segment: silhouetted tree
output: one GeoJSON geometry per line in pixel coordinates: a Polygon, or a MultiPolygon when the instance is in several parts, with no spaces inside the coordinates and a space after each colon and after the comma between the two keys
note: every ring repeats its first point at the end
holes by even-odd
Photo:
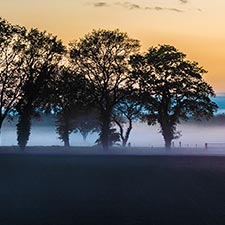
{"type": "Polygon", "coordinates": [[[16,26],[12,25],[5,20],[0,17],[0,133],[1,131],[2,123],[7,116],[15,107],[18,102],[23,96],[23,90],[22,88],[27,78],[26,74],[22,70],[23,65],[24,47],[24,35],[26,31],[24,27],[16,26]]]}
{"type": "Polygon", "coordinates": [[[52,105],[52,109],[54,110],[57,120],[56,121],[56,125],[57,133],[59,134],[59,138],[64,142],[64,146],[70,146],[69,139],[69,135],[73,132],[77,132],[77,120],[83,112],[83,108],[88,104],[88,92],[87,94],[88,87],[88,82],[82,74],[76,72],[76,70],[71,70],[71,68],[62,66],[58,74],[53,81],[51,85],[52,90],[50,96],[49,101],[52,105]]]}
{"type": "MultiPolygon", "coordinates": [[[[109,142],[108,144],[111,148],[114,144],[115,146],[119,141],[120,143],[120,135],[115,128],[110,128],[109,131],[109,142]]],[[[97,139],[95,143],[99,144],[103,141],[100,140],[102,139],[101,136],[101,131],[99,134],[99,138],[97,139]]]]}
{"type": "Polygon", "coordinates": [[[57,73],[59,63],[62,57],[62,53],[63,53],[65,49],[60,40],[57,40],[57,37],[52,35],[45,32],[41,32],[36,29],[32,29],[26,33],[25,51],[23,57],[23,73],[28,77],[23,88],[24,95],[17,105],[17,109],[19,116],[17,127],[17,138],[20,146],[23,150],[29,138],[29,132],[31,124],[31,117],[34,112],[36,107],[42,104],[45,98],[49,98],[46,94],[49,87],[49,82],[57,73]]]}
{"type": "Polygon", "coordinates": [[[142,114],[142,106],[139,102],[130,100],[124,100],[115,106],[113,112],[113,120],[117,125],[119,128],[120,139],[122,140],[122,146],[125,147],[126,147],[131,131],[133,127],[133,121],[136,121],[141,118],[142,114]]]}
{"type": "Polygon", "coordinates": [[[119,103],[124,96],[121,90],[122,89],[126,88],[129,75],[129,66],[128,62],[131,55],[137,52],[139,48],[139,41],[132,39],[130,39],[126,33],[122,33],[117,30],[112,31],[104,30],[95,30],[91,33],[87,34],[84,38],[70,44],[70,54],[72,63],[78,65],[83,74],[88,78],[91,85],[93,98],[100,114],[101,140],[103,148],[107,150],[109,145],[109,138],[112,116],[112,111],[115,105],[119,103]]]}
{"type": "Polygon", "coordinates": [[[176,131],[176,126],[181,120],[187,120],[191,117],[196,119],[200,119],[204,117],[209,118],[213,116],[213,112],[217,109],[217,105],[211,101],[210,97],[215,95],[212,87],[203,80],[202,75],[206,72],[203,68],[199,66],[197,62],[192,62],[186,59],[186,55],[175,48],[175,47],[167,45],[162,45],[162,46],[150,48],[148,52],[144,55],[137,55],[131,59],[131,63],[133,70],[134,79],[138,81],[141,98],[142,101],[145,105],[145,111],[149,112],[145,115],[150,126],[156,122],[160,123],[161,131],[165,141],[165,148],[171,148],[171,141],[179,135],[176,131]]]}
{"type": "MultiPolygon", "coordinates": [[[[18,118],[17,127],[17,140],[19,147],[23,150],[24,150],[26,146],[28,141],[28,137],[30,136],[31,128],[31,120],[32,112],[27,109],[25,110],[23,110],[23,111],[18,118]]],[[[31,109],[30,107],[29,109],[31,109]]]]}
{"type": "Polygon", "coordinates": [[[189,124],[192,124],[200,126],[208,126],[206,127],[213,126],[211,127],[216,126],[225,126],[225,114],[223,113],[221,114],[216,114],[211,118],[209,119],[211,120],[208,120],[204,118],[201,120],[197,120],[197,121],[191,118],[185,123],[189,124]]]}
{"type": "Polygon", "coordinates": [[[65,147],[69,147],[70,145],[69,137],[70,135],[74,130],[74,128],[72,118],[73,115],[70,114],[71,112],[65,110],[58,113],[56,118],[56,129],[58,136],[59,134],[59,139],[63,141],[65,147]]]}
{"type": "Polygon", "coordinates": [[[98,118],[99,116],[95,109],[91,109],[91,111],[90,108],[88,110],[86,109],[82,111],[81,110],[80,116],[78,116],[75,122],[75,129],[80,132],[80,133],[82,136],[84,141],[86,141],[86,139],[89,133],[99,132],[99,123],[98,118]]]}

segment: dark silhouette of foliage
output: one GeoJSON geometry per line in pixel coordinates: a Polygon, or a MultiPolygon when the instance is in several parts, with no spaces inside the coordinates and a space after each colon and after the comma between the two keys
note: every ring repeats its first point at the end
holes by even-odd
{"type": "Polygon", "coordinates": [[[69,137],[73,132],[79,132],[82,136],[84,141],[86,141],[86,139],[89,133],[99,132],[99,122],[97,119],[97,115],[91,111],[91,112],[85,109],[82,109],[83,106],[79,105],[78,108],[75,104],[73,108],[66,108],[69,110],[63,110],[59,111],[56,115],[56,127],[59,138],[60,139],[64,142],[64,146],[68,147],[70,146],[69,137]]]}
{"type": "Polygon", "coordinates": [[[67,147],[69,147],[70,146],[69,137],[72,132],[73,132],[74,128],[72,119],[72,115],[65,111],[61,111],[61,112],[57,114],[56,125],[56,129],[58,136],[59,134],[59,139],[60,139],[64,142],[64,146],[67,147]]]}
{"type": "Polygon", "coordinates": [[[215,103],[211,101],[210,97],[215,95],[212,87],[203,80],[202,75],[207,72],[195,62],[188,61],[185,54],[178,51],[175,47],[167,45],[162,45],[162,46],[150,48],[148,52],[144,55],[137,55],[131,59],[131,64],[133,68],[133,73],[134,79],[138,81],[139,89],[142,102],[145,104],[146,118],[150,126],[156,122],[160,123],[161,131],[165,141],[165,148],[171,148],[171,141],[179,135],[176,131],[176,126],[181,120],[187,120],[191,117],[197,119],[208,118],[212,117],[217,107],[215,103]]]}
{"type": "Polygon", "coordinates": [[[142,114],[142,106],[139,102],[126,100],[121,102],[114,107],[113,114],[113,120],[119,128],[120,139],[121,139],[123,148],[124,147],[126,147],[131,131],[133,127],[133,121],[136,121],[141,118],[142,114]]]}
{"type": "Polygon", "coordinates": [[[26,145],[27,145],[29,135],[30,137],[31,127],[31,114],[32,116],[31,108],[27,109],[23,109],[23,113],[19,114],[19,116],[17,126],[17,140],[19,147],[20,145],[21,150],[25,150],[26,145]]]}
{"type": "Polygon", "coordinates": [[[208,125],[213,126],[225,126],[225,114],[219,114],[214,116],[208,121],[204,121],[207,122],[203,124],[210,126],[208,125]]]}
{"type": "Polygon", "coordinates": [[[12,25],[5,20],[0,17],[0,133],[1,131],[2,124],[6,117],[11,113],[18,101],[22,98],[24,94],[22,89],[25,82],[27,78],[26,74],[22,70],[23,66],[24,46],[25,48],[24,41],[24,35],[26,31],[25,27],[16,26],[12,25]]]}
{"type": "Polygon", "coordinates": [[[89,110],[83,110],[80,114],[80,116],[76,119],[75,123],[75,127],[76,131],[79,131],[82,136],[84,141],[86,141],[86,139],[89,133],[99,132],[100,128],[99,127],[99,123],[98,118],[99,116],[95,109],[90,110],[90,107],[89,110]]]}
{"type": "MultiPolygon", "coordinates": [[[[195,62],[187,60],[186,55],[172,46],[166,45],[150,48],[148,52],[143,55],[137,54],[139,47],[139,41],[129,38],[126,33],[122,33],[117,30],[112,31],[104,30],[94,30],[83,38],[70,44],[69,57],[66,59],[65,48],[61,41],[51,34],[34,29],[28,31],[23,27],[12,25],[0,17],[0,133],[3,122],[7,116],[11,117],[16,110],[18,114],[17,133],[17,138],[19,146],[24,149],[29,139],[31,128],[31,119],[37,115],[37,109],[56,113],[56,121],[57,131],[65,146],[69,146],[69,135],[73,132],[80,132],[85,140],[89,132],[99,132],[99,141],[106,150],[121,139],[122,145],[126,146],[132,127],[133,122],[141,117],[143,121],[147,121],[150,126],[159,122],[165,142],[165,147],[170,148],[172,140],[181,135],[175,128],[180,121],[210,119],[218,106],[209,98],[215,95],[212,87],[203,80],[202,75],[207,72],[195,62]],[[119,134],[112,126],[116,124],[119,129],[119,134]],[[145,115],[141,116],[144,111],[145,115]]],[[[219,123],[225,118],[218,116],[213,119],[219,123]]]]}
{"type": "Polygon", "coordinates": [[[73,132],[77,131],[77,120],[83,112],[83,108],[89,103],[87,89],[88,91],[88,82],[83,75],[73,70],[69,67],[64,67],[63,65],[60,69],[58,74],[51,85],[52,89],[51,93],[49,96],[51,100],[49,101],[57,119],[56,124],[57,133],[59,134],[59,138],[63,141],[65,146],[70,146],[69,139],[69,135],[73,132]]]}
{"type": "Polygon", "coordinates": [[[71,62],[79,67],[79,69],[89,80],[92,91],[91,93],[93,97],[95,104],[98,109],[100,114],[101,142],[104,149],[107,150],[109,145],[109,136],[111,125],[113,107],[120,102],[124,97],[124,92],[121,90],[128,86],[129,70],[129,66],[128,62],[131,55],[138,52],[139,46],[139,41],[132,39],[130,39],[126,33],[122,33],[117,30],[112,31],[104,30],[95,30],[91,33],[87,34],[84,38],[70,44],[70,50],[71,62]]]}
{"type": "Polygon", "coordinates": [[[19,114],[19,118],[17,128],[23,127],[23,129],[18,129],[17,132],[18,136],[18,140],[20,140],[20,136],[27,140],[22,143],[27,143],[29,136],[29,132],[21,133],[21,132],[29,130],[31,128],[25,127],[31,124],[31,117],[34,113],[36,107],[43,104],[48,97],[47,95],[49,87],[49,82],[57,73],[59,63],[62,57],[62,53],[64,52],[64,47],[61,41],[57,40],[57,37],[51,35],[45,32],[41,32],[36,29],[32,29],[26,33],[25,46],[25,51],[23,57],[23,73],[26,74],[27,78],[23,87],[23,91],[24,95],[20,100],[16,107],[19,114]],[[32,114],[29,117],[28,114],[32,114]],[[27,115],[26,117],[23,115],[27,115]]]}
{"type": "MultiPolygon", "coordinates": [[[[116,130],[115,128],[110,128],[109,133],[109,140],[108,144],[110,148],[111,147],[114,145],[118,144],[120,141],[120,135],[116,130]]],[[[99,137],[96,141],[97,144],[101,144],[102,143],[102,139],[101,135],[102,135],[100,131],[99,136],[99,137]]]]}
{"type": "Polygon", "coordinates": [[[225,114],[223,113],[221,114],[217,114],[213,116],[213,117],[208,120],[204,118],[203,118],[200,120],[196,120],[191,118],[187,121],[185,121],[185,123],[190,124],[201,126],[208,126],[206,127],[211,126],[211,127],[216,126],[225,126],[225,114]]]}

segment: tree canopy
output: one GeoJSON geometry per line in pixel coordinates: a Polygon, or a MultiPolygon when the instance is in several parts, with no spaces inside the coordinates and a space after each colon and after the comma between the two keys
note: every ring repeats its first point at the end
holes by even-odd
{"type": "Polygon", "coordinates": [[[70,44],[70,55],[72,63],[78,65],[79,69],[85,76],[89,80],[92,90],[93,99],[100,112],[101,130],[101,141],[104,149],[108,149],[109,141],[110,127],[113,107],[121,101],[125,97],[123,89],[128,88],[129,86],[129,62],[130,56],[136,53],[139,49],[139,41],[132,39],[130,39],[126,33],[119,32],[119,30],[110,31],[106,30],[95,30],[91,33],[87,34],[84,38],[70,44]]]}
{"type": "Polygon", "coordinates": [[[23,58],[25,51],[25,34],[26,30],[24,27],[16,26],[12,25],[5,20],[0,18],[0,132],[1,130],[2,124],[4,120],[7,116],[15,107],[18,101],[22,99],[24,95],[23,88],[25,82],[28,76],[23,72],[23,68],[24,58],[23,58]]]}
{"type": "Polygon", "coordinates": [[[62,58],[65,48],[60,40],[55,36],[46,32],[42,32],[37,29],[32,29],[26,32],[25,37],[25,48],[23,56],[23,62],[22,73],[26,75],[26,79],[22,88],[24,95],[16,105],[17,112],[19,113],[19,117],[17,127],[17,135],[18,143],[21,148],[25,147],[29,137],[31,126],[31,117],[35,112],[35,108],[46,103],[50,81],[58,72],[58,68],[62,58]]]}
{"type": "Polygon", "coordinates": [[[122,101],[114,107],[113,114],[113,122],[118,126],[120,138],[122,142],[122,146],[125,147],[126,147],[131,131],[133,127],[133,121],[135,121],[140,120],[143,114],[142,110],[143,108],[142,103],[139,102],[134,99],[130,98],[128,98],[123,101],[122,101]]]}
{"type": "Polygon", "coordinates": [[[85,113],[83,111],[86,106],[87,108],[88,100],[88,82],[86,78],[75,70],[75,71],[69,66],[62,66],[59,70],[52,83],[51,84],[51,89],[49,97],[49,102],[56,116],[57,122],[56,120],[57,133],[59,134],[59,138],[63,141],[65,146],[69,146],[69,136],[72,132],[76,131],[77,126],[77,122],[78,116],[80,119],[80,114],[85,113]]]}
{"type": "Polygon", "coordinates": [[[212,117],[217,107],[215,103],[211,101],[210,97],[214,96],[213,88],[203,80],[203,76],[206,72],[198,63],[187,60],[185,54],[177,50],[175,47],[167,45],[162,45],[150,48],[146,54],[132,57],[131,62],[133,70],[133,76],[135,80],[137,80],[140,93],[140,101],[144,103],[147,121],[151,125],[158,121],[161,127],[161,131],[165,141],[165,146],[170,149],[171,145],[171,141],[180,135],[176,131],[176,125],[182,120],[187,120],[191,117],[198,119],[204,117],[208,118],[212,117]]]}
{"type": "Polygon", "coordinates": [[[124,147],[127,143],[132,127],[132,121],[139,119],[146,120],[150,126],[159,122],[166,147],[170,149],[172,140],[181,134],[175,128],[182,120],[211,118],[218,107],[210,98],[215,95],[212,87],[204,81],[203,76],[206,72],[198,63],[187,59],[185,54],[170,45],[163,45],[152,47],[144,54],[139,53],[140,46],[139,41],[131,38],[125,33],[115,30],[94,30],[78,40],[70,43],[67,49],[55,35],[33,29],[28,30],[24,27],[11,24],[0,17],[0,132],[4,119],[12,112],[17,112],[18,116],[17,130],[18,142],[21,148],[25,147],[29,138],[32,117],[36,115],[37,111],[48,111],[55,112],[57,131],[65,145],[69,147],[69,137],[70,133],[79,131],[85,139],[88,133],[94,131],[100,133],[97,142],[102,144],[103,148],[107,150],[110,145],[121,140],[124,147]]]}

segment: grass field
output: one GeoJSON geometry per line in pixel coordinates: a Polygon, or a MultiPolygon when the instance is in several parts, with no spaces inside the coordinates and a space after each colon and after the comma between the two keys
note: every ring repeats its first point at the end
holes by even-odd
{"type": "Polygon", "coordinates": [[[30,154],[1,153],[0,158],[0,225],[87,225],[91,224],[102,225],[140,225],[221,225],[225,225],[225,157],[207,156],[155,156],[116,155],[48,154],[30,154]]]}

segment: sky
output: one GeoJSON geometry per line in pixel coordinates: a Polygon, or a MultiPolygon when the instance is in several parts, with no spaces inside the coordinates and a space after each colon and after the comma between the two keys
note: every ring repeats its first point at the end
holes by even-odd
{"type": "Polygon", "coordinates": [[[136,39],[140,40],[142,46],[141,51],[145,52],[152,46],[156,46],[160,44],[167,44],[172,45],[186,54],[188,59],[199,62],[208,72],[204,77],[205,81],[212,85],[214,89],[217,93],[225,93],[225,31],[224,27],[225,15],[225,0],[129,0],[125,1],[115,0],[110,0],[106,1],[102,0],[0,0],[0,16],[5,19],[14,24],[24,25],[28,28],[35,27],[49,32],[58,36],[67,45],[69,42],[80,38],[94,29],[118,29],[123,32],[127,32],[130,37],[136,39]]]}

